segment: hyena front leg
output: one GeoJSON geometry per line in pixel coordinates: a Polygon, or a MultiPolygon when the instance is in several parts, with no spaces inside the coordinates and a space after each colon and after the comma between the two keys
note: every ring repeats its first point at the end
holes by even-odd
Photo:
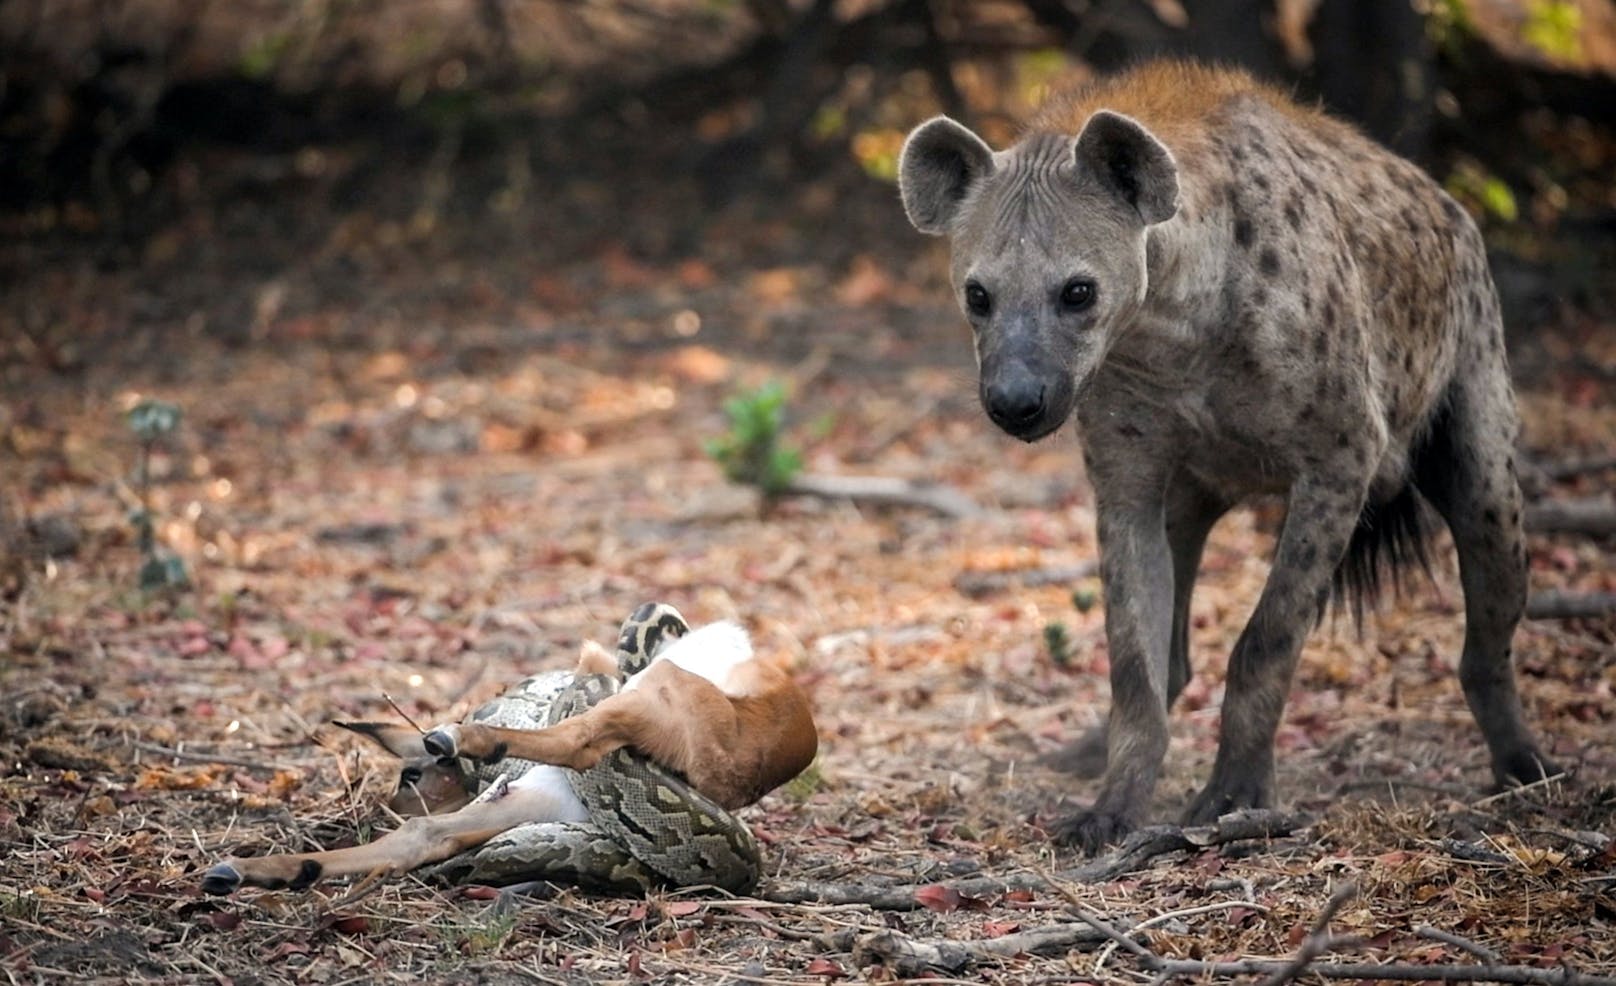
{"type": "Polygon", "coordinates": [[[1268,580],[1254,612],[1238,640],[1230,659],[1222,712],[1221,738],[1211,778],[1186,811],[1185,824],[1206,824],[1235,809],[1272,806],[1274,799],[1274,739],[1303,642],[1328,596],[1333,574],[1345,552],[1364,506],[1366,480],[1343,469],[1339,474],[1304,477],[1294,483],[1288,496],[1287,511],[1268,580]]]}
{"type": "Polygon", "coordinates": [[[1094,474],[1112,694],[1105,770],[1099,795],[1093,807],[1058,821],[1053,832],[1055,839],[1091,850],[1114,841],[1135,827],[1148,807],[1168,744],[1167,711],[1170,642],[1172,633],[1173,566],[1159,484],[1121,484],[1116,488],[1094,474]]]}
{"type": "MultiPolygon", "coordinates": [[[[1192,676],[1189,645],[1190,606],[1195,582],[1207,537],[1213,526],[1228,510],[1228,504],[1206,491],[1187,476],[1181,475],[1167,489],[1166,532],[1172,560],[1173,596],[1173,622],[1169,654],[1166,704],[1169,710],[1192,676]]],[[[1077,739],[1044,758],[1045,765],[1083,777],[1100,777],[1107,764],[1108,722],[1102,722],[1077,739]]]]}

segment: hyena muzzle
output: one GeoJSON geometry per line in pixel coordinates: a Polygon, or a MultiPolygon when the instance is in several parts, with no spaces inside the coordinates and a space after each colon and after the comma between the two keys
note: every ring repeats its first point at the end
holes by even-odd
{"type": "Polygon", "coordinates": [[[1093,849],[1137,826],[1148,807],[1168,742],[1167,711],[1189,678],[1189,598],[1208,530],[1235,503],[1258,494],[1282,494],[1287,506],[1267,585],[1229,660],[1220,743],[1211,778],[1186,812],[1191,823],[1274,802],[1273,741],[1302,642],[1333,596],[1361,608],[1401,563],[1423,558],[1425,502],[1448,523],[1459,557],[1467,620],[1459,676],[1501,784],[1529,782],[1557,772],[1525,726],[1511,664],[1511,638],[1525,606],[1526,570],[1514,452],[1517,425],[1498,304],[1480,235],[1468,215],[1419,169],[1338,122],[1236,72],[1158,61],[1050,102],[1011,149],[996,152],[961,124],[939,116],[910,134],[899,162],[903,207],[918,230],[951,238],[951,281],[974,332],[983,409],[1002,430],[1030,442],[1052,433],[1075,413],[1095,496],[1113,692],[1108,728],[1085,743],[1105,772],[1095,805],[1059,823],[1057,837],[1093,849]]]}

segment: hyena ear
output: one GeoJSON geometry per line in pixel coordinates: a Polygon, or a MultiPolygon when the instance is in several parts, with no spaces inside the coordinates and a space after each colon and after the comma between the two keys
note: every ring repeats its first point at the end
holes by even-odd
{"type": "Polygon", "coordinates": [[[913,130],[904,143],[899,160],[898,176],[902,202],[912,225],[925,234],[943,234],[948,232],[970,187],[993,171],[993,152],[976,134],[947,116],[936,116],[913,130]]]}
{"type": "Polygon", "coordinates": [[[1086,166],[1103,183],[1137,211],[1146,225],[1164,222],[1177,213],[1179,190],[1177,166],[1169,150],[1138,122],[1128,116],[1101,109],[1092,115],[1074,144],[1074,157],[1080,167],[1086,166]]]}
{"type": "Polygon", "coordinates": [[[428,756],[422,740],[422,734],[414,728],[387,723],[359,721],[333,721],[332,724],[363,736],[388,752],[401,759],[407,760],[424,758],[428,756]]]}

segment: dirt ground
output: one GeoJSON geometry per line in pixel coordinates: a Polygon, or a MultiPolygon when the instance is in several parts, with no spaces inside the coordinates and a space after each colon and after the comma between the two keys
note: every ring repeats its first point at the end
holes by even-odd
{"type": "MultiPolygon", "coordinates": [[[[401,217],[349,215],[306,224],[268,209],[173,225],[121,267],[42,247],[10,248],[31,271],[30,303],[72,329],[54,353],[10,351],[0,394],[0,493],[32,537],[7,576],[0,672],[0,967],[10,982],[882,982],[901,972],[871,950],[878,935],[978,943],[1074,920],[1060,892],[951,896],[934,885],[1074,867],[1075,854],[1050,849],[1042,826],[1095,789],[1036,762],[1104,715],[1107,655],[1093,578],[967,594],[958,579],[1081,564],[1095,557],[1092,504],[1071,433],[1028,447],[995,432],[977,408],[965,329],[942,288],[942,254],[908,235],[891,189],[861,191],[865,226],[830,239],[821,228],[837,194],[781,221],[730,211],[689,244],[643,249],[584,183],[534,226],[422,231],[401,217]],[[669,600],[697,622],[732,616],[796,674],[814,700],[822,751],[810,775],[742,813],[766,847],[769,877],[756,900],[673,893],[632,901],[565,892],[541,902],[405,879],[336,909],[344,888],[202,897],[198,873],[222,854],[347,845],[385,828],[389,763],[323,723],[349,718],[451,719],[533,670],[570,666],[582,639],[609,641],[625,614],[645,600],[669,600]],[[794,439],[812,472],[897,476],[953,485],[984,509],[964,520],[910,508],[791,498],[769,508],[725,480],[703,445],[724,430],[723,400],[771,378],[788,385],[794,439]],[[135,443],[121,414],[145,397],[175,402],[184,424],[152,461],[158,534],[187,564],[194,587],[162,595],[137,589],[135,443]],[[906,910],[768,900],[772,888],[801,883],[934,886],[906,910]],[[1067,652],[1054,661],[1047,635],[1062,625],[1067,652]]],[[[1120,924],[1180,911],[1142,933],[1163,958],[1289,957],[1337,887],[1357,883],[1331,928],[1360,938],[1333,959],[1424,964],[1477,961],[1427,926],[1490,949],[1505,964],[1616,975],[1616,620],[1529,622],[1514,645],[1530,719],[1574,779],[1498,798],[1454,675],[1463,622],[1451,551],[1442,543],[1434,569],[1355,632],[1348,618],[1329,620],[1308,641],[1279,739],[1282,798],[1313,823],[1285,838],[1170,853],[1071,895],[1120,924]]],[[[1156,815],[1172,819],[1210,769],[1226,657],[1262,586],[1278,513],[1270,506],[1234,513],[1214,531],[1194,605],[1195,679],[1179,705],[1156,815]]],[[[1542,463],[1616,451],[1616,386],[1591,368],[1616,365],[1616,328],[1584,316],[1523,328],[1525,450],[1542,463]]],[[[1137,957],[1088,946],[979,960],[916,982],[1146,981],[1137,957]]],[[[1533,589],[1616,590],[1611,541],[1533,535],[1533,589]]],[[[1593,496],[1616,478],[1611,468],[1541,485],[1539,498],[1593,496]]]]}

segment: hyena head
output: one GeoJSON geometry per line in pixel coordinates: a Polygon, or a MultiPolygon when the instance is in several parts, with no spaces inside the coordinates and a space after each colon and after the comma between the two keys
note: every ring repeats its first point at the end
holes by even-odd
{"type": "Polygon", "coordinates": [[[1030,442],[1052,433],[1068,419],[1080,391],[1104,358],[1115,336],[1139,308],[1146,294],[1146,229],[1175,215],[1178,201],[1177,167],[1169,150],[1134,119],[1104,110],[1092,115],[1078,137],[1038,132],[998,154],[969,129],[946,117],[936,117],[913,130],[902,149],[899,171],[901,196],[909,219],[923,233],[949,235],[952,248],[951,280],[975,335],[980,399],[989,417],[1007,433],[1030,442]]]}

